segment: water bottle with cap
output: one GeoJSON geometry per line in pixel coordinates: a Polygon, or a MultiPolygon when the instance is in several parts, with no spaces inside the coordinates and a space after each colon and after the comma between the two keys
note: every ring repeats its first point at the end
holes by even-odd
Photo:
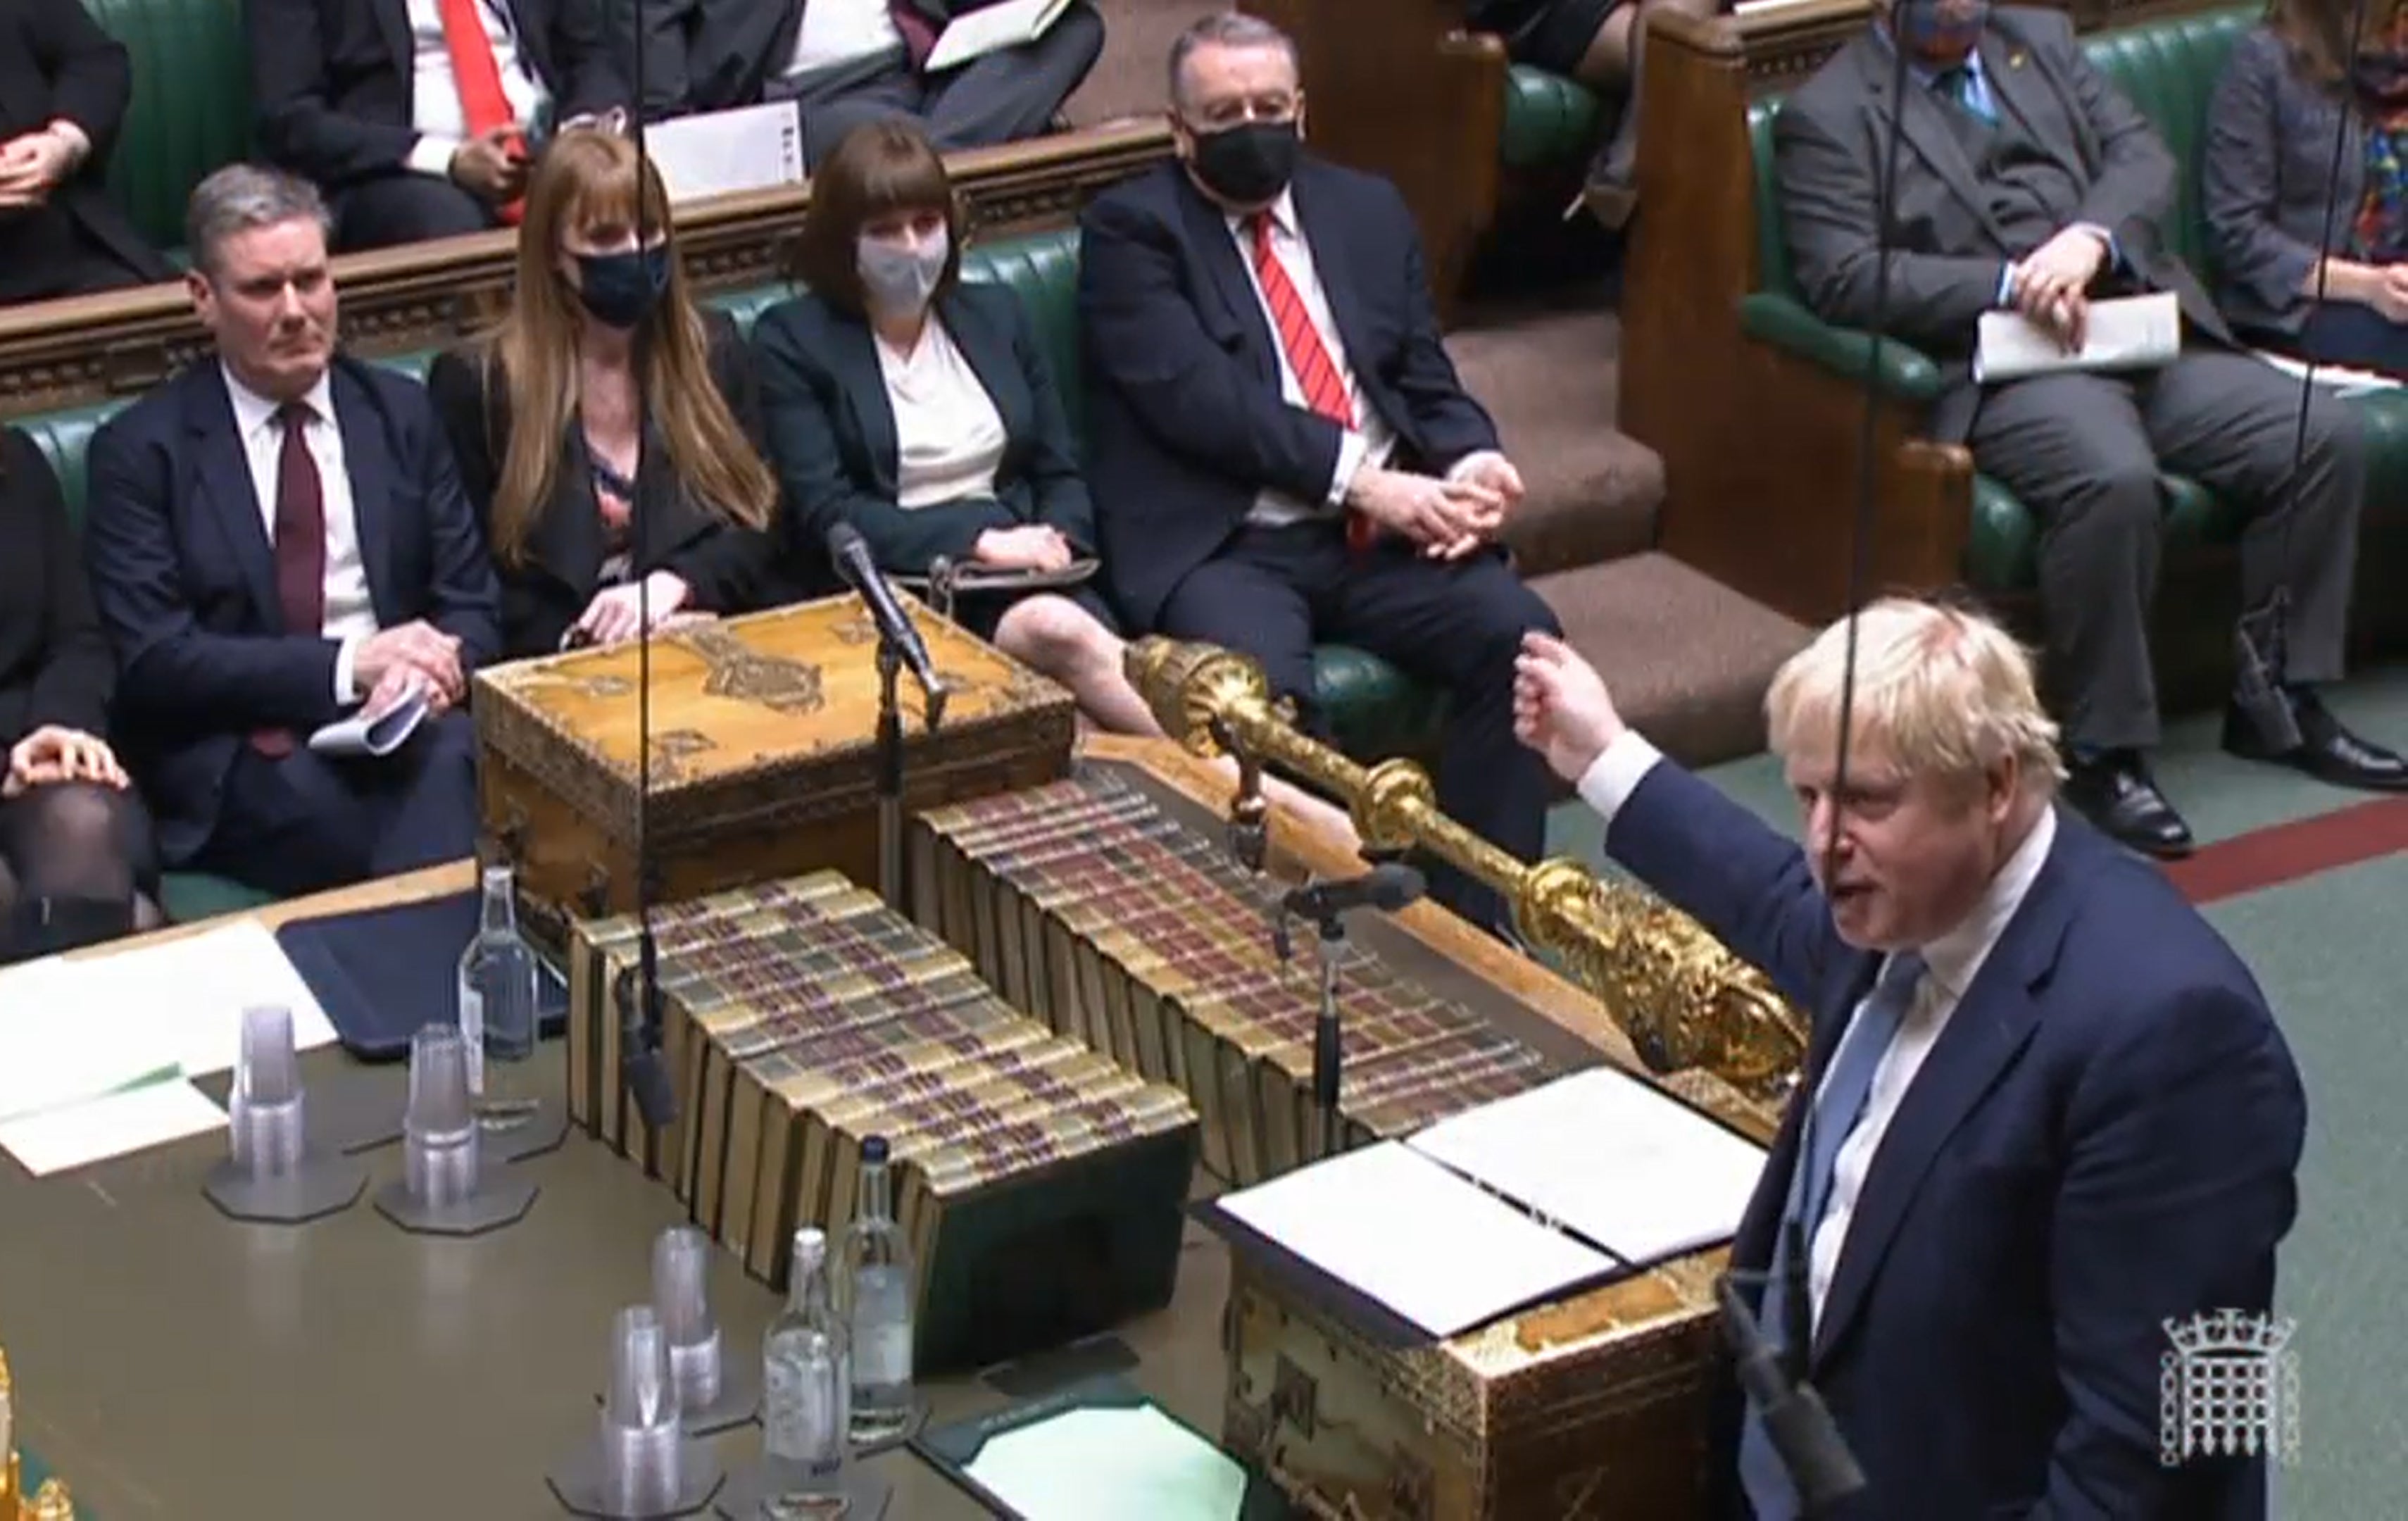
{"type": "Polygon", "coordinates": [[[851,1429],[856,1446],[890,1441],[907,1432],[913,1411],[914,1275],[911,1256],[894,1214],[888,1143],[883,1136],[867,1137],[862,1147],[858,1209],[846,1233],[843,1313],[850,1331],[852,1357],[851,1429]]]}
{"type": "Polygon", "coordinates": [[[849,1444],[850,1376],[847,1332],[831,1303],[825,1235],[818,1227],[805,1227],[795,1231],[788,1303],[766,1334],[764,1348],[763,1451],[772,1478],[762,1501],[765,1514],[781,1521],[824,1514],[828,1498],[840,1494],[849,1444]]]}

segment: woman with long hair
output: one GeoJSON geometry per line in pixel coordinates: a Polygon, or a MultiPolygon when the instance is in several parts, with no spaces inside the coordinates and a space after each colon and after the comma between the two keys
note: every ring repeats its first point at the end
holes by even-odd
{"type": "Polygon", "coordinates": [[[512,659],[633,638],[647,613],[654,627],[693,615],[743,611],[777,600],[771,529],[779,486],[761,455],[758,395],[744,346],[731,321],[695,305],[678,256],[668,198],[660,177],[626,139],[602,131],[570,130],[553,140],[532,176],[519,236],[514,299],[500,323],[471,344],[437,358],[427,380],[501,581],[504,653],[512,659]]]}
{"type": "Polygon", "coordinates": [[[2408,376],[2408,5],[2373,3],[2366,8],[2364,31],[2352,47],[2353,0],[2270,0],[2265,22],[2238,39],[2210,105],[2201,170],[2202,196],[2218,302],[2229,322],[2254,343],[2308,360],[2408,376]]]}
{"type": "Polygon", "coordinates": [[[33,440],[18,429],[0,430],[0,963],[102,940],[159,924],[157,865],[149,815],[106,738],[116,673],[113,656],[95,614],[82,559],[55,474],[33,440]]]}
{"type": "MultiPolygon", "coordinates": [[[[1123,672],[1124,647],[1114,613],[1089,575],[1097,553],[1094,507],[1078,467],[1069,421],[1029,318],[1012,291],[959,280],[965,220],[940,157],[914,124],[889,119],[855,127],[819,166],[798,248],[798,273],[810,291],[764,313],[753,331],[771,457],[794,516],[784,555],[796,567],[817,565],[828,528],[850,523],[890,576],[931,578],[942,559],[990,582],[957,595],[953,615],[967,628],[1071,690],[1087,720],[1107,731],[1156,737],[1163,732],[1123,672]]],[[[1336,831],[1353,833],[1343,812],[1279,782],[1274,795],[1336,831]]]]}

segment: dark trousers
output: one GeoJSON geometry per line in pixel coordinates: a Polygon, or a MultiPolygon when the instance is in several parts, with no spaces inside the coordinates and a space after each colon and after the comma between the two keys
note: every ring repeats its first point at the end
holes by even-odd
{"type": "MultiPolygon", "coordinates": [[[[1235,650],[1258,660],[1275,695],[1293,697],[1306,730],[1328,739],[1326,720],[1314,704],[1312,651],[1316,642],[1334,641],[1369,652],[1450,694],[1449,721],[1436,781],[1440,810],[1521,860],[1535,862],[1542,852],[1550,785],[1541,761],[1513,737],[1512,704],[1513,667],[1526,631],[1561,632],[1554,614],[1497,553],[1484,553],[1452,565],[1428,561],[1402,542],[1387,538],[1361,555],[1349,551],[1335,523],[1315,522],[1277,528],[1248,528],[1176,586],[1157,619],[1163,633],[1235,650]]],[[[1484,928],[1505,928],[1509,911],[1497,895],[1441,864],[1431,869],[1432,897],[1484,928]]]]}
{"type": "Polygon", "coordinates": [[[1064,102],[1083,81],[1104,47],[1104,22],[1087,0],[1076,0],[1038,40],[1025,46],[1004,49],[937,76],[918,74],[900,57],[876,59],[803,81],[797,90],[773,78],[767,87],[769,98],[795,98],[800,105],[807,157],[815,167],[853,128],[871,121],[901,117],[917,120],[939,152],[1028,139],[1044,135],[1064,102]]]}
{"type": "Polygon", "coordinates": [[[309,893],[470,855],[476,843],[478,813],[474,728],[466,713],[454,710],[424,722],[403,748],[387,756],[332,760],[303,749],[274,761],[244,746],[227,775],[216,828],[191,865],[281,896],[309,893]]]}
{"type": "Polygon", "coordinates": [[[2320,391],[2309,399],[2304,448],[2300,448],[2301,386],[2257,358],[2228,350],[2188,348],[2172,366],[2143,375],[2057,374],[2011,382],[1984,393],[1967,440],[1979,469],[2001,481],[2040,520],[2039,577],[2047,678],[2067,742],[2093,750],[2146,749],[2158,741],[2160,719],[2144,626],[2159,570],[2164,518],[2160,471],[2186,475],[2249,508],[2239,548],[2244,609],[2255,610],[2286,592],[2286,678],[2302,685],[2340,676],[2363,480],[2363,447],[2351,409],[2320,391]]]}
{"type": "Polygon", "coordinates": [[[2408,378],[2408,325],[2398,324],[2372,308],[2352,302],[2328,301],[2315,306],[2300,336],[2272,336],[2264,346],[2317,363],[2368,370],[2400,378],[2408,378]]]}
{"type": "Polygon", "coordinates": [[[449,180],[405,170],[367,180],[342,190],[332,197],[337,251],[352,251],[487,231],[501,224],[494,210],[470,193],[449,180]]]}

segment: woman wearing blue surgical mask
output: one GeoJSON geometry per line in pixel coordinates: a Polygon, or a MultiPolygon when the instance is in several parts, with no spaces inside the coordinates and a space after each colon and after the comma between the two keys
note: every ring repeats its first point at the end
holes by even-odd
{"type": "MultiPolygon", "coordinates": [[[[1094,509],[1078,466],[1069,421],[1029,317],[1010,289],[958,281],[963,221],[942,161],[915,125],[894,119],[855,127],[816,169],[796,270],[810,292],[765,312],[752,331],[771,458],[789,507],[785,554],[796,567],[824,563],[825,533],[838,522],[852,524],[890,576],[929,578],[940,560],[995,585],[958,593],[952,615],[966,628],[1070,689],[1087,720],[1107,731],[1153,736],[1162,731],[1125,678],[1115,616],[1090,576],[1097,553],[1094,509]]],[[[1341,812],[1282,786],[1266,789],[1345,838],[1353,834],[1341,812]]]]}
{"type": "Polygon", "coordinates": [[[511,659],[617,642],[681,620],[765,607],[789,590],[778,581],[771,536],[778,486],[761,453],[758,400],[743,342],[729,319],[693,305],[678,263],[667,197],[656,171],[617,135],[572,130],[554,139],[532,178],[520,233],[514,301],[499,323],[478,340],[435,360],[427,382],[458,459],[463,486],[482,523],[500,582],[505,652],[511,659]]]}

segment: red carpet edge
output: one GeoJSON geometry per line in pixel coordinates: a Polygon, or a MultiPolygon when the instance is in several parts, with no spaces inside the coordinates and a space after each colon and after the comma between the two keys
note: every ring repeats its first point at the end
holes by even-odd
{"type": "Polygon", "coordinates": [[[2259,829],[2201,847],[2190,858],[2164,865],[2168,877],[2197,907],[2408,850],[2408,795],[2374,798],[2333,811],[2259,829]]]}

